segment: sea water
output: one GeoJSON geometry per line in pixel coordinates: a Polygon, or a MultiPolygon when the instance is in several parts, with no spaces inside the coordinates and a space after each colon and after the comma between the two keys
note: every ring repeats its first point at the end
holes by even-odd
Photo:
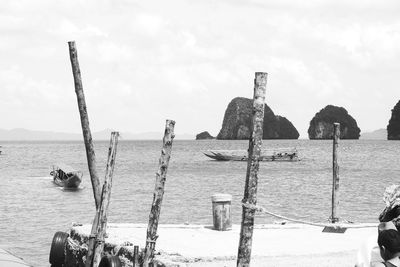
{"type": "MultiPolygon", "coordinates": [[[[10,250],[34,266],[49,266],[48,259],[52,237],[56,231],[67,231],[73,222],[91,223],[95,214],[94,201],[83,142],[3,142],[0,158],[0,246],[10,250]],[[83,181],[79,190],[68,192],[53,184],[49,173],[57,162],[65,163],[83,171],[83,181]]],[[[169,165],[160,219],[160,223],[182,223],[212,225],[212,212],[211,195],[215,193],[227,193],[233,196],[231,215],[234,224],[239,224],[241,219],[241,207],[247,166],[246,162],[219,162],[206,157],[202,151],[221,149],[228,150],[248,149],[248,141],[232,141],[210,140],[194,141],[175,140],[169,165]]],[[[261,162],[258,177],[257,203],[272,212],[293,218],[317,222],[327,222],[331,212],[332,172],[332,140],[263,140],[263,148],[268,150],[297,149],[301,162],[261,162]]],[[[377,222],[377,217],[384,207],[382,196],[386,187],[400,182],[400,141],[340,140],[338,153],[340,170],[339,206],[336,213],[341,219],[357,222],[377,222]]],[[[152,200],[156,173],[162,145],[162,141],[135,141],[121,140],[118,145],[108,221],[115,223],[147,223],[152,200]]],[[[98,173],[102,181],[104,177],[109,141],[95,142],[98,173]]],[[[256,216],[256,223],[272,223],[281,220],[262,214],[256,216]]]]}

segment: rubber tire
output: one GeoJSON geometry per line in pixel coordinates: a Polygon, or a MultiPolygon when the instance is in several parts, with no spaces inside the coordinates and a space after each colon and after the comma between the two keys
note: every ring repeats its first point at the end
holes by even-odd
{"type": "Polygon", "coordinates": [[[98,267],[121,267],[122,265],[120,260],[118,256],[103,256],[98,267]]]}
{"type": "Polygon", "coordinates": [[[58,231],[60,232],[56,232],[53,238],[49,257],[49,262],[52,266],[56,267],[61,266],[64,264],[65,258],[65,248],[68,236],[69,236],[67,233],[58,231]]]}

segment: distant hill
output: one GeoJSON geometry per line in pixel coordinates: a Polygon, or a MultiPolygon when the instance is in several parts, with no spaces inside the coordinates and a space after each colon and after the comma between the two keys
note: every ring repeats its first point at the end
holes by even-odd
{"type": "Polygon", "coordinates": [[[369,140],[387,140],[387,130],[385,129],[380,129],[370,132],[361,133],[360,139],[369,140]]]}
{"type": "MultiPolygon", "coordinates": [[[[42,131],[37,131],[20,128],[16,128],[10,130],[0,129],[0,141],[50,141],[73,140],[83,140],[82,133],[66,133],[62,132],[42,131]]],[[[120,132],[121,138],[123,140],[160,140],[164,137],[162,132],[150,132],[140,133],[120,132]]],[[[105,130],[97,132],[93,132],[92,136],[94,140],[109,140],[110,134],[113,130],[109,129],[105,129],[105,130]]],[[[196,136],[189,134],[176,134],[175,139],[182,140],[194,140],[196,136]]]]}

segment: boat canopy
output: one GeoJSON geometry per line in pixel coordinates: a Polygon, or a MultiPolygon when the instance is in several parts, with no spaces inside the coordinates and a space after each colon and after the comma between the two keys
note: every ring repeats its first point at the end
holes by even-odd
{"type": "Polygon", "coordinates": [[[55,170],[57,168],[61,170],[65,173],[67,174],[68,173],[74,173],[79,172],[79,171],[68,165],[67,164],[59,163],[54,166],[55,170]]]}

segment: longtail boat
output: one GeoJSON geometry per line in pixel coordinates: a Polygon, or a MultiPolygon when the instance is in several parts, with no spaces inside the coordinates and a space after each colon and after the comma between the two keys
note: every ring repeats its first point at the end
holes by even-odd
{"type": "MultiPolygon", "coordinates": [[[[203,154],[213,159],[220,161],[248,161],[248,152],[241,150],[211,150],[209,151],[203,152],[203,154]]],[[[299,161],[297,150],[294,149],[293,151],[285,152],[275,152],[268,154],[262,153],[259,160],[262,161],[299,161]]]]}
{"type": "Polygon", "coordinates": [[[57,185],[61,187],[63,187],[67,189],[71,189],[78,188],[82,180],[83,175],[81,171],[76,170],[69,166],[65,164],[59,164],[57,165],[53,165],[53,171],[49,172],[51,173],[49,174],[53,176],[53,182],[57,185]]]}

